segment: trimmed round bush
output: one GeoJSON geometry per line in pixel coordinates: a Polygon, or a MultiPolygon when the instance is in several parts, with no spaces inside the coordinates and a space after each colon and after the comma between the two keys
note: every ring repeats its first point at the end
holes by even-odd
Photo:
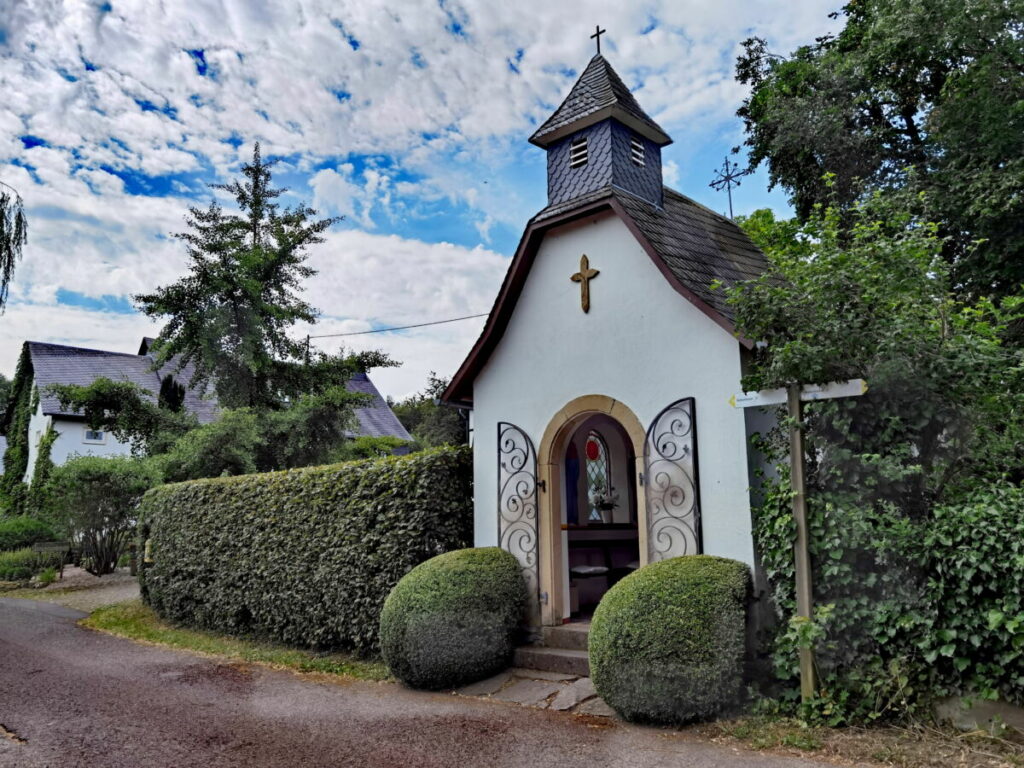
{"type": "Polygon", "coordinates": [[[435,557],[418,565],[399,581],[385,601],[380,620],[380,641],[382,654],[393,675],[411,687],[437,690],[461,685],[488,677],[509,666],[526,596],[526,588],[519,563],[513,555],[496,547],[455,550],[435,557]]]}
{"type": "Polygon", "coordinates": [[[744,563],[719,557],[696,555],[673,558],[649,565],[618,582],[604,596],[594,614],[589,639],[589,655],[592,678],[597,691],[608,704],[627,720],[666,724],[680,724],[710,718],[740,699],[745,643],[745,611],[750,571],[744,563]]]}
{"type": "Polygon", "coordinates": [[[53,540],[57,537],[51,527],[46,522],[25,515],[0,519],[0,551],[19,550],[41,541],[53,540]]]}

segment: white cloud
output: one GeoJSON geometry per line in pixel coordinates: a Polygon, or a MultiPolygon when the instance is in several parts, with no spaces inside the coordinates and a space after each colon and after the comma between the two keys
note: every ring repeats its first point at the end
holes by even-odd
{"type": "MultiPolygon", "coordinates": [[[[521,228],[543,194],[543,158],[525,139],[561,100],[591,54],[591,6],[581,0],[449,3],[466,34],[454,35],[442,4],[407,0],[385,3],[358,0],[114,0],[109,11],[83,0],[27,0],[4,4],[6,40],[0,46],[0,178],[21,190],[30,212],[30,241],[12,289],[12,304],[0,321],[0,370],[11,372],[21,339],[38,338],[129,349],[152,326],[137,316],[89,312],[55,303],[60,289],[91,297],[126,296],[168,283],[186,269],[185,249],[167,235],[181,230],[188,204],[213,194],[202,191],[202,180],[229,177],[256,139],[306,183],[294,197],[312,196],[314,206],[377,234],[348,230],[333,232],[312,258],[322,274],[309,285],[311,300],[325,311],[324,327],[360,327],[370,322],[399,324],[488,310],[506,262],[493,252],[386,235],[390,227],[431,241],[453,236],[428,230],[434,208],[466,206],[465,227],[484,244],[500,228],[521,228]],[[181,174],[167,183],[168,198],[130,194],[132,179],[181,174]],[[192,50],[203,50],[208,76],[200,74],[192,50]],[[19,137],[36,136],[47,145],[28,147],[19,137]]],[[[730,118],[744,92],[731,76],[739,40],[755,33],[766,37],[773,49],[785,52],[835,27],[818,0],[644,0],[600,7],[606,54],[649,112],[679,140],[698,125],[718,125],[730,118]]],[[[428,331],[356,337],[359,343],[388,343],[407,366],[379,375],[396,394],[418,389],[429,369],[450,374],[480,328],[469,321],[428,331]]],[[[692,158],[681,139],[664,169],[670,185],[692,158]]]]}

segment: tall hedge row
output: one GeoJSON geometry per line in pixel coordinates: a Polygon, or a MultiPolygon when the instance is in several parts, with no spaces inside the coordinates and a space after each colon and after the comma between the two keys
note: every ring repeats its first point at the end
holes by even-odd
{"type": "Polygon", "coordinates": [[[443,552],[468,546],[472,528],[471,455],[469,449],[448,447],[401,457],[173,484],[148,491],[141,505],[142,535],[150,540],[150,563],[144,563],[141,576],[144,598],[159,614],[175,622],[233,633],[250,633],[292,644],[315,647],[342,647],[368,652],[377,648],[379,619],[383,602],[396,583],[417,564],[443,552]]]}

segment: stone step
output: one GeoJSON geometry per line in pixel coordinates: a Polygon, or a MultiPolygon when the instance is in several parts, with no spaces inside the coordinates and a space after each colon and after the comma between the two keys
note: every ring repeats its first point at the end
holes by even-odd
{"type": "Polygon", "coordinates": [[[587,650],[590,624],[571,623],[559,626],[546,626],[542,628],[542,644],[547,647],[574,650],[587,650]]]}
{"type": "Polygon", "coordinates": [[[514,665],[521,668],[577,675],[581,677],[589,677],[590,672],[588,654],[586,650],[554,648],[535,645],[529,645],[516,648],[514,658],[514,665]]]}

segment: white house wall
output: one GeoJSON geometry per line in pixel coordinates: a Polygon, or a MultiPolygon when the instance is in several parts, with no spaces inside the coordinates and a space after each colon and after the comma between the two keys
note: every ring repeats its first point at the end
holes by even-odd
{"type": "Polygon", "coordinates": [[[738,389],[741,375],[740,347],[736,339],[674,290],[620,219],[610,212],[550,231],[540,247],[506,331],[474,383],[475,545],[494,546],[497,542],[497,424],[505,420],[526,431],[537,447],[553,415],[571,400],[587,394],[607,395],[628,405],[646,428],[663,408],[680,398],[695,397],[704,552],[754,564],[748,485],[746,432],[743,412],[728,405],[728,396],[738,389]],[[580,286],[569,279],[579,269],[581,254],[588,254],[591,268],[601,271],[591,283],[591,307],[588,315],[580,309],[580,286]]]}
{"type": "Polygon", "coordinates": [[[103,443],[85,443],[85,432],[88,427],[83,421],[43,415],[41,404],[31,416],[29,424],[28,462],[25,478],[25,483],[31,483],[37,457],[40,440],[45,433],[48,425],[52,425],[58,436],[52,444],[50,456],[52,463],[57,466],[62,465],[75,455],[113,456],[130,455],[132,446],[118,440],[108,432],[103,443]]]}

